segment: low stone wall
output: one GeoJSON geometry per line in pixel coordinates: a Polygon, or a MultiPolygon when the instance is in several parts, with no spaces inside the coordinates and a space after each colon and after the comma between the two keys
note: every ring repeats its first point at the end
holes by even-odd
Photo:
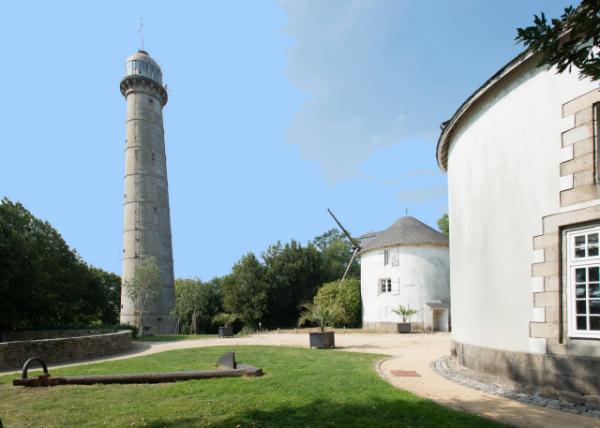
{"type": "MultiPolygon", "coordinates": [[[[388,333],[397,333],[397,322],[363,322],[363,329],[373,330],[374,331],[388,333]]],[[[422,332],[424,331],[422,322],[411,322],[411,332],[422,332]]]]}
{"type": "Polygon", "coordinates": [[[49,364],[69,362],[125,352],[132,348],[132,333],[129,329],[117,332],[82,336],[35,340],[4,342],[0,344],[0,370],[13,370],[20,369],[25,361],[30,357],[37,356],[43,359],[49,364]]]}
{"type": "Polygon", "coordinates": [[[484,373],[508,378],[518,382],[539,387],[546,390],[550,389],[556,392],[566,391],[578,395],[600,395],[600,358],[567,356],[548,354],[538,354],[506,351],[464,344],[452,341],[452,355],[456,357],[459,364],[470,369],[484,373]]]}
{"type": "Polygon", "coordinates": [[[0,342],[24,341],[61,338],[87,336],[96,334],[100,334],[98,330],[88,329],[57,329],[55,330],[37,330],[0,332],[0,342]]]}

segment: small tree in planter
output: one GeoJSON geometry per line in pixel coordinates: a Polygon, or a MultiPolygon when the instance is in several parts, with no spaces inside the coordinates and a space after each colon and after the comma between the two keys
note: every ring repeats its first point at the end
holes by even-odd
{"type": "Polygon", "coordinates": [[[401,305],[397,309],[393,309],[393,312],[401,316],[404,322],[400,323],[397,323],[397,329],[399,333],[410,333],[411,331],[410,317],[418,312],[417,311],[408,307],[403,307],[405,306],[401,305]]]}
{"type": "Polygon", "coordinates": [[[219,330],[219,337],[233,337],[233,328],[231,325],[240,318],[237,315],[232,313],[220,312],[213,318],[213,322],[224,325],[219,327],[218,332],[219,330]]]}
{"type": "Polygon", "coordinates": [[[319,303],[308,303],[301,306],[302,310],[301,315],[298,322],[299,326],[309,322],[316,324],[319,328],[320,332],[312,332],[309,334],[310,338],[310,347],[323,348],[335,348],[334,331],[325,332],[325,328],[344,319],[344,311],[338,304],[326,305],[319,303]]]}

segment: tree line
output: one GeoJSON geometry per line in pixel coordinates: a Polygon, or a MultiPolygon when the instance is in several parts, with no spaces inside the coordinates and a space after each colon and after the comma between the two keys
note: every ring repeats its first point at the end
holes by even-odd
{"type": "Polygon", "coordinates": [[[59,233],[50,224],[35,217],[21,203],[14,203],[7,198],[0,200],[0,330],[10,330],[67,326],[113,325],[117,323],[119,314],[121,281],[119,276],[89,265],[83,261],[76,251],[70,248],[59,233]]]}
{"type": "Polygon", "coordinates": [[[218,315],[225,313],[230,315],[229,319],[236,319],[238,327],[254,330],[259,327],[271,329],[297,326],[302,305],[313,300],[319,290],[323,290],[324,299],[328,301],[338,300],[347,313],[342,321],[344,325],[355,327],[360,326],[360,299],[359,264],[354,260],[349,272],[349,279],[340,284],[339,281],[352,255],[352,249],[338,229],[332,229],[316,237],[305,245],[293,240],[285,244],[280,242],[270,245],[259,257],[251,252],[244,255],[235,263],[230,273],[207,282],[196,279],[177,279],[175,284],[176,290],[176,305],[173,313],[178,321],[179,331],[183,333],[212,332],[221,324],[223,317],[218,315]]]}
{"type": "MultiPolygon", "coordinates": [[[[260,324],[264,328],[291,327],[297,324],[301,305],[312,300],[324,283],[335,283],[323,288],[327,299],[334,295],[345,301],[348,315],[343,324],[356,327],[360,322],[360,300],[359,267],[356,260],[351,267],[348,281],[341,285],[336,282],[343,274],[352,252],[351,247],[338,230],[332,228],[304,245],[294,240],[287,243],[278,242],[269,246],[259,257],[250,252],[237,261],[229,274],[204,282],[198,279],[176,279],[176,303],[173,314],[178,321],[179,331],[189,333],[214,331],[220,323],[214,320],[216,315],[224,313],[236,321],[237,328],[255,329],[260,324]]],[[[58,231],[47,222],[37,218],[21,204],[5,198],[0,201],[0,331],[39,328],[98,326],[112,326],[118,323],[120,310],[121,278],[117,275],[89,265],[64,240],[58,231]]],[[[130,287],[142,290],[139,294],[152,292],[146,287],[130,287]]],[[[137,300],[144,296],[130,296],[137,300]]]]}

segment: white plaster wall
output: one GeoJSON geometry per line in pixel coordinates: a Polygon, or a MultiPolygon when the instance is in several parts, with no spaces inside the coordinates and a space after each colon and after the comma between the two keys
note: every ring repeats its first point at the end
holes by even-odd
{"type": "Polygon", "coordinates": [[[361,290],[363,305],[363,322],[402,322],[401,317],[391,311],[400,305],[407,306],[419,312],[411,318],[411,322],[424,322],[423,318],[425,302],[439,300],[449,304],[450,297],[449,284],[449,256],[447,247],[417,246],[408,247],[401,246],[389,249],[389,264],[384,266],[384,249],[365,252],[361,257],[361,290]],[[383,278],[392,278],[392,293],[379,293],[379,281],[383,278]]]}
{"type": "Polygon", "coordinates": [[[597,87],[589,81],[579,80],[576,74],[555,75],[554,70],[544,71],[538,69],[513,76],[509,86],[496,91],[471,114],[469,121],[459,125],[450,148],[448,163],[449,209],[451,229],[450,238],[450,260],[453,339],[463,343],[512,351],[529,351],[529,322],[532,318],[531,267],[534,256],[531,238],[542,233],[542,217],[559,210],[559,174],[561,139],[561,108],[563,104],[597,87]]]}

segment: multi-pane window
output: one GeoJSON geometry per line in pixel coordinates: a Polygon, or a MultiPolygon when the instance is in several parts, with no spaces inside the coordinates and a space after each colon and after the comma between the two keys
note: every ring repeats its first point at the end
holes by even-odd
{"type": "Polygon", "coordinates": [[[379,282],[379,289],[380,293],[388,293],[392,291],[392,283],[391,278],[386,278],[384,279],[380,279],[379,282]]]}
{"type": "Polygon", "coordinates": [[[590,229],[575,231],[567,233],[568,290],[569,334],[576,337],[600,337],[600,262],[599,245],[600,227],[595,227],[590,229]]]}

